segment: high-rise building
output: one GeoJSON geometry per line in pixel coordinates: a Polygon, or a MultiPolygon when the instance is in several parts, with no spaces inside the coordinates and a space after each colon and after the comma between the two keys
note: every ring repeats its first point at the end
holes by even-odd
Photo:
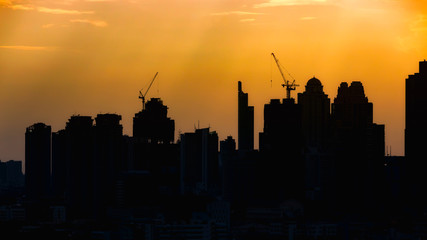
{"type": "Polygon", "coordinates": [[[72,116],[68,121],[65,128],[66,140],[66,200],[68,216],[72,218],[85,218],[94,216],[93,202],[94,192],[94,140],[93,119],[89,116],[72,116]]]}
{"type": "Polygon", "coordinates": [[[406,188],[409,189],[408,195],[412,199],[418,199],[420,204],[424,204],[426,197],[425,199],[424,189],[426,188],[427,176],[426,172],[427,166],[424,149],[427,144],[426,135],[427,137],[427,126],[426,122],[427,112],[427,98],[424,90],[427,88],[427,60],[423,61],[419,62],[419,72],[409,76],[406,80],[406,92],[405,97],[406,101],[405,128],[405,159],[407,171],[405,178],[407,182],[406,188]]]}
{"type": "Polygon", "coordinates": [[[255,174],[256,170],[255,163],[259,158],[258,151],[236,151],[236,144],[234,139],[229,135],[226,139],[220,142],[220,152],[219,156],[222,178],[222,184],[223,188],[222,192],[225,200],[230,201],[234,203],[243,205],[252,201],[254,197],[254,192],[255,174]]]}
{"type": "Polygon", "coordinates": [[[143,110],[135,114],[133,121],[133,137],[141,140],[145,142],[156,143],[172,143],[174,140],[174,133],[175,127],[174,120],[170,119],[167,115],[167,111],[168,107],[164,105],[160,98],[151,98],[146,104],[143,110]]]}
{"type": "Polygon", "coordinates": [[[307,82],[305,92],[298,94],[298,104],[301,105],[302,115],[302,126],[304,141],[304,145],[308,148],[316,148],[319,150],[325,147],[329,131],[330,109],[330,100],[327,95],[323,92],[323,86],[317,78],[313,77],[307,82]]]}
{"type": "Polygon", "coordinates": [[[264,130],[260,135],[260,151],[263,161],[259,161],[257,169],[258,178],[257,182],[259,191],[258,195],[271,201],[279,202],[289,198],[300,199],[303,197],[304,185],[304,162],[302,158],[302,145],[301,112],[301,106],[295,103],[295,99],[289,98],[282,101],[278,99],[272,99],[269,104],[265,104],[264,109],[264,130]]]}
{"type": "Polygon", "coordinates": [[[60,130],[60,131],[52,133],[52,192],[54,197],[61,200],[65,197],[66,183],[67,172],[66,159],[67,161],[66,150],[67,144],[66,139],[66,134],[65,130],[60,130]]]}
{"type": "Polygon", "coordinates": [[[238,83],[238,150],[254,150],[254,106],[248,106],[248,94],[243,92],[241,80],[238,83]]]}
{"type": "Polygon", "coordinates": [[[301,107],[302,113],[302,128],[304,143],[305,174],[306,180],[305,179],[306,198],[312,200],[327,201],[327,197],[332,190],[333,174],[333,163],[328,150],[328,143],[330,132],[330,100],[323,90],[323,86],[319,79],[314,77],[307,81],[304,93],[298,93],[298,103],[301,107]]]}
{"type": "Polygon", "coordinates": [[[332,106],[333,136],[333,144],[335,155],[335,161],[337,190],[339,195],[341,204],[354,204],[353,211],[359,213],[366,213],[378,198],[382,189],[379,182],[383,171],[385,150],[384,143],[384,125],[373,124],[373,105],[365,95],[362,83],[355,81],[350,86],[345,82],[341,83],[336,97],[332,106]]]}
{"type": "Polygon", "coordinates": [[[181,173],[181,193],[184,194],[190,193],[191,194],[216,194],[220,186],[219,179],[218,147],[218,136],[216,132],[210,132],[209,128],[204,128],[202,129],[198,129],[193,133],[185,133],[180,135],[181,173]]]}
{"type": "Polygon", "coordinates": [[[180,167],[179,158],[179,145],[174,144],[175,124],[174,120],[168,117],[168,107],[164,104],[160,98],[151,98],[146,104],[143,110],[135,114],[133,124],[133,137],[132,141],[125,144],[131,143],[133,148],[130,161],[133,170],[146,171],[151,175],[153,182],[153,188],[157,189],[160,195],[175,195],[179,193],[179,172],[180,167]]]}
{"type": "Polygon", "coordinates": [[[50,182],[51,146],[51,127],[42,123],[36,123],[26,129],[25,138],[25,184],[27,197],[31,200],[37,201],[48,196],[50,187],[50,182]]]}
{"type": "Polygon", "coordinates": [[[4,162],[0,161],[0,185],[1,187],[12,188],[20,188],[24,186],[24,176],[22,172],[22,162],[20,161],[10,160],[6,162],[4,162]]]}
{"type": "Polygon", "coordinates": [[[292,99],[284,99],[281,103],[279,99],[272,99],[269,104],[265,104],[264,109],[264,126],[263,131],[260,135],[260,151],[280,151],[283,153],[279,157],[284,159],[291,154],[296,153],[300,154],[302,145],[301,115],[301,106],[295,103],[295,99],[291,98],[292,99]]]}
{"type": "Polygon", "coordinates": [[[125,169],[125,164],[123,160],[122,148],[123,146],[123,126],[120,124],[121,116],[116,114],[98,114],[95,120],[96,124],[94,128],[95,146],[94,151],[94,180],[94,198],[95,206],[94,204],[96,218],[105,216],[107,208],[113,206],[115,203],[115,196],[114,187],[119,175],[119,173],[125,169]]]}
{"type": "MultiPolygon", "coordinates": [[[[419,72],[409,76],[406,80],[406,92],[405,96],[406,100],[405,143],[405,155],[409,161],[418,163],[416,164],[423,164],[424,161],[421,159],[425,154],[423,150],[427,143],[425,136],[427,133],[427,125],[425,122],[425,118],[427,115],[427,98],[423,90],[427,87],[427,60],[419,62],[419,72]]],[[[426,162],[424,166],[427,166],[426,162]]]]}

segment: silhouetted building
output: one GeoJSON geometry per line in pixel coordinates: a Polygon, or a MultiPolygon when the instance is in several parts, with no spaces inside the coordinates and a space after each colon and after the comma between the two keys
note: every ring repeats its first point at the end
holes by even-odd
{"type": "Polygon", "coordinates": [[[327,95],[323,92],[323,87],[321,83],[317,78],[313,77],[307,83],[305,92],[298,94],[298,104],[301,105],[302,115],[302,126],[304,139],[304,143],[307,148],[316,148],[320,150],[325,147],[329,132],[330,108],[330,100],[327,95]]]}
{"type": "Polygon", "coordinates": [[[52,133],[52,192],[54,197],[59,200],[64,200],[65,196],[66,185],[67,171],[67,167],[66,163],[67,157],[66,155],[67,151],[67,143],[66,134],[65,130],[60,130],[60,131],[52,133]]]}
{"type": "Polygon", "coordinates": [[[179,152],[179,145],[174,143],[175,125],[175,121],[167,116],[168,107],[164,105],[161,99],[157,98],[151,98],[146,104],[143,110],[135,114],[134,120],[133,131],[134,135],[132,141],[126,141],[126,145],[133,147],[133,152],[128,152],[128,156],[131,163],[129,170],[140,171],[147,171],[152,181],[152,186],[155,191],[156,196],[149,196],[153,199],[157,197],[168,195],[169,196],[179,194],[179,175],[180,171],[179,152]]]}
{"type": "Polygon", "coordinates": [[[123,141],[123,126],[120,124],[121,116],[116,114],[98,114],[96,118],[95,117],[96,124],[94,128],[95,135],[94,170],[94,205],[97,217],[104,217],[108,207],[112,207],[115,202],[115,196],[114,187],[119,175],[119,173],[125,169],[124,163],[122,159],[123,155],[122,153],[123,141]]]}
{"type": "Polygon", "coordinates": [[[378,203],[383,187],[380,182],[383,177],[384,157],[385,153],[384,138],[384,125],[373,124],[373,106],[365,95],[362,83],[355,81],[349,87],[347,83],[343,82],[338,89],[338,93],[332,105],[333,132],[334,136],[333,145],[336,153],[335,162],[337,177],[336,183],[340,201],[343,206],[359,214],[364,214],[374,203],[378,203]],[[350,203],[354,207],[348,208],[350,203]]]}
{"type": "Polygon", "coordinates": [[[167,111],[168,107],[164,105],[160,98],[152,98],[145,104],[146,108],[139,112],[135,114],[133,121],[133,137],[140,139],[146,142],[157,143],[172,143],[174,140],[174,132],[175,128],[174,121],[167,116],[167,111]]]}
{"type": "Polygon", "coordinates": [[[279,99],[272,99],[269,104],[265,104],[264,109],[264,132],[260,133],[260,152],[263,160],[258,163],[257,171],[259,175],[257,182],[259,191],[258,193],[259,197],[264,197],[270,201],[281,201],[291,198],[302,199],[304,190],[304,162],[302,156],[302,147],[301,110],[301,106],[296,104],[294,98],[284,99],[282,103],[279,99]]]}
{"type": "Polygon", "coordinates": [[[47,197],[49,194],[50,182],[51,146],[51,127],[46,125],[43,123],[36,123],[26,129],[25,138],[25,182],[26,194],[29,200],[37,201],[47,197]]]}
{"type": "Polygon", "coordinates": [[[10,161],[4,162],[0,161],[0,190],[2,187],[11,188],[19,188],[24,186],[24,176],[22,172],[22,162],[20,161],[8,160],[10,161]]]}
{"type": "Polygon", "coordinates": [[[393,215],[397,215],[399,211],[403,210],[404,203],[402,200],[408,198],[408,195],[404,195],[408,192],[403,191],[409,186],[405,186],[403,181],[405,176],[404,175],[406,169],[404,164],[406,160],[404,156],[385,156],[385,162],[384,167],[386,184],[385,185],[385,197],[388,201],[384,201],[384,203],[388,209],[388,214],[393,215]]]}
{"type": "Polygon", "coordinates": [[[333,174],[333,163],[331,155],[327,148],[330,135],[330,100],[323,90],[323,86],[318,78],[313,77],[307,82],[304,93],[298,93],[298,103],[301,107],[302,113],[302,129],[304,141],[304,150],[306,185],[306,198],[312,200],[321,200],[326,201],[332,190],[333,174]]]}
{"type": "Polygon", "coordinates": [[[234,139],[230,136],[220,142],[220,152],[219,156],[222,169],[221,173],[223,174],[222,180],[223,184],[223,196],[225,200],[230,201],[239,205],[248,204],[252,202],[254,198],[254,188],[256,179],[255,178],[257,169],[255,164],[259,157],[259,151],[254,151],[240,150],[236,151],[236,145],[234,139]]]}
{"type": "Polygon", "coordinates": [[[239,80],[238,85],[238,150],[254,150],[254,106],[248,106],[248,94],[243,92],[242,88],[242,84],[239,80]]]}
{"type": "Polygon", "coordinates": [[[68,121],[65,128],[66,138],[66,194],[67,214],[71,219],[78,218],[92,218],[94,215],[94,210],[93,205],[94,201],[94,169],[95,165],[94,158],[94,140],[93,119],[89,116],[72,116],[68,121]]]}
{"type": "Polygon", "coordinates": [[[237,156],[238,158],[236,147],[236,143],[232,136],[228,136],[226,140],[220,141],[220,146],[219,161],[222,166],[222,184],[223,182],[222,190],[224,199],[229,200],[233,199],[234,188],[235,190],[234,184],[235,176],[234,174],[238,173],[233,165],[237,160],[237,156]]]}
{"type": "MultiPolygon", "coordinates": [[[[407,163],[407,168],[408,172],[406,177],[409,190],[408,195],[409,196],[420,204],[425,205],[426,198],[424,192],[427,185],[427,177],[426,173],[427,165],[424,149],[427,144],[426,135],[427,137],[427,126],[426,122],[427,112],[427,97],[424,90],[427,88],[427,60],[423,61],[419,62],[419,72],[409,76],[406,80],[406,92],[405,97],[406,101],[405,130],[405,160],[407,163]]],[[[419,212],[420,215],[423,212],[419,212]]]]}
{"type": "Polygon", "coordinates": [[[198,129],[193,133],[185,133],[180,135],[181,175],[181,193],[184,194],[217,194],[220,186],[219,181],[218,145],[218,136],[216,132],[210,132],[209,128],[202,129],[198,129]]]}

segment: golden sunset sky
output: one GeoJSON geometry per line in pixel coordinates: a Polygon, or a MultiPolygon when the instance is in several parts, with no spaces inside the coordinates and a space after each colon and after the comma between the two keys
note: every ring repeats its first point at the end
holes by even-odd
{"type": "Polygon", "coordinates": [[[271,98],[285,98],[280,74],[271,57],[271,52],[275,53],[281,63],[293,76],[300,86],[291,95],[296,98],[298,92],[304,91],[306,82],[315,75],[323,84],[325,92],[333,100],[340,82],[361,81],[370,102],[374,103],[374,122],[386,125],[386,145],[391,146],[393,155],[404,155],[405,83],[406,75],[418,72],[418,62],[427,58],[427,2],[410,0],[152,0],[0,0],[0,160],[24,160],[24,129],[39,121],[52,126],[53,132],[63,129],[68,118],[74,114],[95,116],[100,113],[116,113],[122,115],[125,134],[132,135],[132,118],[141,108],[141,102],[138,98],[139,91],[146,87],[156,72],[160,72],[146,98],[160,97],[169,108],[169,115],[176,122],[176,135],[194,130],[196,124],[217,131],[221,141],[229,135],[237,139],[237,81],[242,81],[244,91],[249,93],[249,104],[255,106],[255,145],[258,146],[258,134],[263,128],[263,107],[271,98]]]}

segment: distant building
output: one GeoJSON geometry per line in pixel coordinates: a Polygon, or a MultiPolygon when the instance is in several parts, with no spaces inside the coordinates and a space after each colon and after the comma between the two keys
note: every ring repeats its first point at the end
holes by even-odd
{"type": "Polygon", "coordinates": [[[243,92],[242,88],[242,84],[239,80],[238,85],[238,150],[254,150],[254,106],[248,106],[248,94],[243,92]]]}
{"type": "Polygon", "coordinates": [[[254,199],[254,190],[256,167],[255,163],[259,155],[258,151],[236,150],[236,144],[234,139],[229,135],[226,139],[220,142],[220,152],[219,156],[221,167],[223,190],[223,195],[224,199],[238,204],[241,203],[248,203],[254,199]]]}
{"type": "Polygon", "coordinates": [[[94,127],[94,136],[95,140],[94,157],[94,200],[95,204],[94,207],[97,212],[95,213],[97,217],[103,217],[106,212],[107,207],[113,206],[115,202],[115,196],[114,189],[115,183],[121,171],[125,171],[125,165],[123,159],[122,149],[123,145],[123,128],[120,122],[122,118],[120,115],[114,114],[98,114],[95,120],[96,124],[94,127]]]}
{"type": "Polygon", "coordinates": [[[52,193],[55,198],[60,200],[64,200],[66,188],[67,172],[67,141],[66,134],[65,130],[60,130],[60,131],[52,133],[52,170],[51,168],[52,174],[52,193]]]}
{"type": "Polygon", "coordinates": [[[269,104],[265,104],[264,109],[264,126],[263,131],[260,135],[260,151],[279,151],[282,153],[277,157],[284,159],[294,154],[300,154],[302,149],[301,109],[301,106],[295,103],[295,99],[291,98],[292,99],[284,99],[281,103],[279,99],[272,99],[269,104]]]}
{"type": "Polygon", "coordinates": [[[323,90],[323,86],[319,79],[314,77],[307,81],[304,93],[298,93],[298,103],[301,107],[302,113],[302,128],[304,144],[304,150],[306,186],[306,198],[312,200],[322,200],[327,201],[326,197],[332,191],[333,171],[333,163],[328,150],[328,146],[330,135],[330,100],[323,90]]]}
{"type": "Polygon", "coordinates": [[[0,186],[7,188],[20,188],[24,186],[24,176],[22,172],[22,163],[23,162],[19,161],[10,160],[6,162],[0,162],[0,186]]]}
{"type": "Polygon", "coordinates": [[[299,199],[303,199],[304,179],[304,161],[302,157],[303,143],[301,123],[301,106],[295,103],[295,99],[292,98],[288,99],[283,99],[282,103],[279,99],[272,99],[269,104],[265,104],[264,109],[264,125],[263,132],[260,134],[259,141],[261,157],[263,160],[258,162],[257,173],[258,174],[257,181],[258,196],[272,202],[280,202],[288,198],[299,199]]]}
{"type": "Polygon", "coordinates": [[[209,128],[204,128],[202,129],[198,129],[193,133],[185,133],[180,135],[181,173],[181,193],[184,194],[188,193],[193,194],[216,194],[220,187],[219,178],[218,145],[218,136],[216,132],[210,132],[209,128]]]}
{"type": "Polygon", "coordinates": [[[304,143],[307,148],[316,148],[319,150],[325,147],[329,132],[330,108],[330,100],[327,95],[323,92],[323,86],[317,78],[313,77],[307,82],[305,91],[298,94],[298,104],[301,105],[302,115],[302,126],[304,139],[304,143]]]}
{"type": "Polygon", "coordinates": [[[408,161],[417,162],[417,164],[426,164],[421,166],[427,166],[427,163],[423,163],[422,158],[425,154],[423,150],[427,143],[425,136],[427,135],[427,125],[425,122],[425,116],[427,116],[427,98],[423,90],[427,88],[427,60],[419,62],[419,72],[409,76],[406,80],[406,95],[405,93],[406,100],[405,143],[405,155],[408,159],[408,161]]]}
{"type": "Polygon", "coordinates": [[[380,186],[380,182],[383,176],[385,149],[384,141],[385,135],[384,125],[381,125],[373,123],[373,105],[365,95],[363,86],[361,82],[353,81],[350,86],[345,82],[341,83],[336,97],[332,106],[333,136],[333,145],[336,156],[335,165],[337,177],[336,182],[341,204],[347,205],[342,207],[347,208],[348,204],[354,204],[352,210],[360,214],[364,211],[369,211],[367,207],[373,207],[382,195],[383,187],[380,186]]]}
{"type": "MultiPolygon", "coordinates": [[[[133,124],[133,139],[126,139],[127,151],[129,170],[142,171],[148,171],[152,179],[152,184],[156,194],[165,195],[169,196],[179,194],[179,175],[180,171],[179,152],[179,145],[174,143],[175,125],[175,121],[168,116],[168,107],[164,104],[160,98],[151,98],[146,104],[143,110],[135,114],[133,124]]],[[[152,196],[153,198],[159,196],[152,196]]]]}
{"type": "Polygon", "coordinates": [[[72,116],[68,121],[65,128],[66,140],[66,193],[65,191],[67,210],[68,215],[71,219],[78,218],[86,218],[94,216],[93,200],[94,198],[94,138],[93,119],[89,116],[72,116]]]}
{"type": "Polygon", "coordinates": [[[133,121],[133,137],[140,139],[145,142],[156,143],[170,143],[174,142],[174,133],[175,127],[174,120],[170,119],[167,115],[167,111],[168,107],[164,105],[160,98],[152,98],[145,104],[146,108],[139,112],[135,114],[133,121]]]}
{"type": "Polygon", "coordinates": [[[425,160],[425,154],[424,149],[427,144],[426,135],[427,137],[427,126],[426,122],[427,112],[427,97],[425,91],[427,87],[427,60],[419,62],[419,72],[409,76],[406,80],[405,107],[405,160],[407,163],[407,174],[405,177],[409,191],[405,194],[409,194],[410,198],[418,201],[420,205],[425,205],[426,198],[423,190],[427,187],[427,177],[426,173],[427,163],[425,160]]]}
{"type": "Polygon", "coordinates": [[[36,123],[26,129],[25,138],[25,184],[27,197],[33,201],[37,201],[48,196],[50,188],[50,182],[51,148],[51,127],[46,125],[43,123],[36,123]]]}

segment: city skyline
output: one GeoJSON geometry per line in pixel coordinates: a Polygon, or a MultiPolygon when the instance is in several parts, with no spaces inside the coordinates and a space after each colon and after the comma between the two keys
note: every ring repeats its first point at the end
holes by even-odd
{"type": "Polygon", "coordinates": [[[26,128],[25,139],[25,176],[20,173],[21,162],[8,161],[2,164],[0,221],[14,227],[4,230],[18,236],[37,234],[64,239],[96,238],[100,233],[106,239],[156,239],[194,238],[201,239],[251,239],[252,234],[263,239],[280,239],[297,235],[313,239],[325,237],[333,239],[353,239],[358,236],[370,236],[381,239],[397,234],[405,234],[413,239],[427,231],[423,224],[427,210],[423,194],[426,184],[419,137],[425,135],[426,126],[418,117],[426,115],[422,86],[426,84],[427,61],[419,61],[419,72],[409,75],[406,81],[406,100],[405,157],[385,156],[385,125],[374,121],[374,105],[367,96],[362,81],[341,82],[332,104],[321,81],[314,77],[307,82],[304,93],[298,94],[298,104],[294,98],[272,99],[264,107],[264,131],[259,133],[259,150],[253,150],[253,107],[248,105],[250,93],[244,93],[242,81],[237,82],[235,92],[238,99],[239,138],[242,144],[237,147],[235,139],[230,136],[220,141],[217,132],[209,128],[195,128],[193,132],[180,133],[179,141],[174,142],[175,120],[168,115],[168,106],[159,98],[150,98],[133,118],[133,136],[123,135],[122,117],[117,114],[99,114],[95,117],[74,115],[69,118],[64,129],[54,132],[48,124],[36,123],[26,128]],[[32,223],[33,230],[24,230],[32,223]],[[313,232],[307,228],[320,229],[313,232]]]}
{"type": "Polygon", "coordinates": [[[1,0],[0,15],[3,22],[0,31],[0,160],[24,160],[24,129],[37,121],[51,125],[53,132],[63,128],[68,117],[74,114],[94,116],[99,113],[116,113],[121,115],[125,134],[132,135],[132,116],[142,108],[137,94],[151,80],[155,72],[160,72],[147,97],[160,97],[169,108],[170,116],[176,121],[175,136],[192,130],[199,122],[202,127],[210,126],[218,133],[220,141],[230,135],[237,139],[237,127],[235,83],[242,80],[246,92],[250,93],[249,105],[254,106],[255,128],[255,148],[258,148],[258,133],[262,131],[263,105],[273,98],[285,98],[285,91],[281,88],[282,79],[270,55],[274,51],[282,64],[296,79],[300,86],[292,94],[293,99],[304,90],[302,86],[314,75],[323,83],[325,92],[331,99],[336,96],[340,82],[362,81],[370,101],[374,103],[374,121],[385,124],[386,146],[392,146],[392,155],[404,155],[404,84],[407,76],[419,70],[416,63],[426,57],[427,49],[423,41],[426,35],[425,4],[414,1],[292,1],[288,0],[276,1],[184,1],[180,3],[147,1],[17,1],[1,0]]]}

